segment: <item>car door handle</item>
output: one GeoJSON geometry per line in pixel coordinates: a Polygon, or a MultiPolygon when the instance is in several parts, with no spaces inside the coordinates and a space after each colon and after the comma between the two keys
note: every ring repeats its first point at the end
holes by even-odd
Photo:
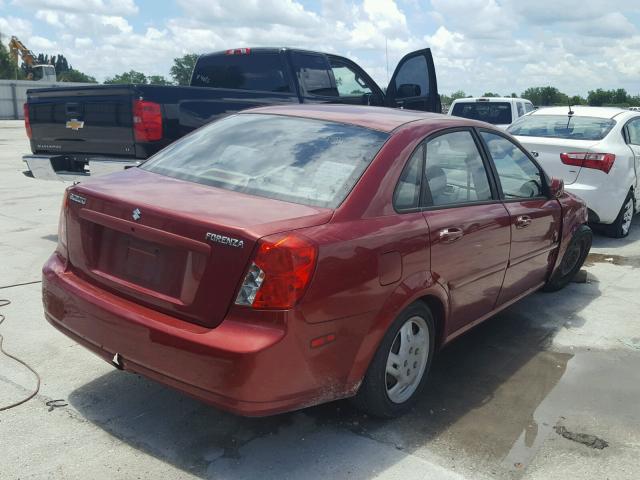
{"type": "Polygon", "coordinates": [[[516,228],[525,228],[529,226],[532,222],[532,218],[530,216],[526,215],[521,215],[516,218],[515,224],[516,228]]]}
{"type": "Polygon", "coordinates": [[[463,237],[464,233],[462,229],[457,227],[451,227],[443,229],[439,232],[439,238],[441,242],[446,243],[452,243],[458,240],[463,237]]]}

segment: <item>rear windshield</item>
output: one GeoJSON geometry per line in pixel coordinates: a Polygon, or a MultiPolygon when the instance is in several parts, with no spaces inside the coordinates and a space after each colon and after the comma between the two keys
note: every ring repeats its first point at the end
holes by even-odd
{"type": "Polygon", "coordinates": [[[326,121],[262,114],[240,114],[209,124],[175,142],[145,162],[140,168],[160,174],[194,182],[259,196],[320,207],[336,208],[345,198],[388,137],[388,134],[360,127],[326,121]]]}
{"type": "Polygon", "coordinates": [[[231,55],[222,54],[201,57],[195,67],[191,84],[193,86],[249,90],[254,90],[286,93],[290,91],[289,83],[285,74],[279,53],[251,53],[231,55]]]}
{"type": "Polygon", "coordinates": [[[452,115],[485,122],[493,124],[508,124],[512,123],[511,106],[508,102],[463,102],[461,103],[456,103],[453,108],[452,115]]]}
{"type": "Polygon", "coordinates": [[[592,117],[585,117],[562,115],[530,115],[521,118],[508,128],[508,132],[514,135],[582,140],[600,140],[604,138],[613,127],[615,125],[615,121],[611,119],[592,117]]]}

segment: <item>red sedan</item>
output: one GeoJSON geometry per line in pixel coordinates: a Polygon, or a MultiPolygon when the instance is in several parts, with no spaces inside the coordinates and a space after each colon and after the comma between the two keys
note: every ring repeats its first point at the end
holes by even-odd
{"type": "Polygon", "coordinates": [[[542,288],[552,291],[565,286],[581,266],[592,244],[585,203],[563,191],[562,181],[548,178],[538,164],[511,136],[489,125],[455,117],[379,108],[327,105],[261,108],[236,114],[206,126],[172,144],[139,167],[78,184],[67,190],[61,217],[58,247],[44,267],[43,298],[47,320],[61,331],[121,369],[137,372],[227,410],[245,415],[269,415],[350,396],[371,414],[388,417],[400,414],[410,406],[424,386],[434,353],[459,335],[523,297],[542,288]]]}

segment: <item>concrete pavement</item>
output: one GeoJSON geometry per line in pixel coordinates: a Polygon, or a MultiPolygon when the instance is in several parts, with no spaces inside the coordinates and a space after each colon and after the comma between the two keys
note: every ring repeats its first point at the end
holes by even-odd
{"type": "MultiPolygon", "coordinates": [[[[261,479],[305,478],[402,479],[522,478],[529,479],[627,479],[640,477],[640,294],[640,223],[637,218],[630,237],[619,241],[597,236],[587,267],[589,280],[553,294],[536,293],[456,341],[436,358],[429,386],[412,413],[392,421],[376,421],[353,410],[348,402],[338,402],[270,418],[246,419],[227,414],[131,373],[117,371],[50,327],[43,319],[39,283],[41,266],[55,247],[59,206],[65,184],[25,178],[20,157],[28,148],[22,122],[0,122],[0,296],[13,302],[0,310],[8,318],[0,328],[6,350],[29,362],[42,376],[42,388],[34,399],[20,407],[0,413],[0,479],[168,478],[261,479]],[[601,450],[588,446],[590,435],[609,444],[601,450]],[[59,399],[62,406],[50,408],[46,402],[59,399]]],[[[25,369],[5,357],[0,357],[0,407],[26,396],[36,381],[25,369]]]]}

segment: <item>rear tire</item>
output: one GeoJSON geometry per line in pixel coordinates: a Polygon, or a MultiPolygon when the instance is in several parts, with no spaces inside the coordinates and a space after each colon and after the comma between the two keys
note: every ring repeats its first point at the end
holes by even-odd
{"type": "Polygon", "coordinates": [[[575,275],[581,268],[590,250],[593,236],[592,230],[586,225],[581,225],[574,234],[557,268],[551,277],[544,286],[543,290],[547,292],[552,292],[557,291],[563,288],[572,280],[575,275]]]}
{"type": "Polygon", "coordinates": [[[357,395],[353,401],[358,408],[374,416],[382,418],[394,418],[406,412],[415,402],[417,397],[424,387],[432,361],[435,343],[434,319],[429,309],[422,302],[417,302],[406,309],[400,314],[389,328],[371,362],[357,395]]]}
{"type": "Polygon", "coordinates": [[[612,224],[604,226],[604,234],[613,238],[625,238],[629,233],[634,213],[635,213],[635,201],[632,190],[630,191],[624,202],[616,219],[612,224]]]}

